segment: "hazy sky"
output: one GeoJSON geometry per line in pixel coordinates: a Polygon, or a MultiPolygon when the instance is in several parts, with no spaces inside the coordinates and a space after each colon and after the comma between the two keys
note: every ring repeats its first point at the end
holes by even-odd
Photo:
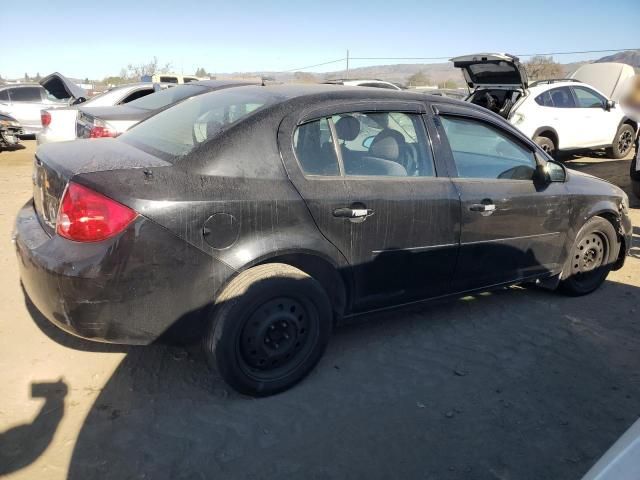
{"type": "MultiPolygon", "coordinates": [[[[59,71],[68,76],[94,79],[117,73],[129,63],[144,63],[156,55],[162,63],[172,62],[174,72],[193,73],[200,65],[210,72],[286,70],[344,57],[347,47],[353,57],[437,57],[485,51],[499,51],[517,54],[545,52],[596,50],[640,47],[640,0],[513,1],[509,2],[414,1],[366,0],[282,1],[278,0],[210,2],[141,0],[70,1],[66,0],[28,0],[10,8],[0,8],[0,30],[4,47],[0,56],[0,75],[9,78],[59,71]]],[[[388,61],[352,61],[352,67],[400,62],[388,61]]],[[[585,59],[584,54],[555,58],[563,62],[585,59]]],[[[339,70],[343,63],[311,69],[317,71],[339,70]]]]}

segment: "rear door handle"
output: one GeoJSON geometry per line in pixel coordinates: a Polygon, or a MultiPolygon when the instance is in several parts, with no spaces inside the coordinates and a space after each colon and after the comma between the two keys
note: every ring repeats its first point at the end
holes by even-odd
{"type": "Polygon", "coordinates": [[[333,211],[333,216],[340,218],[359,219],[363,219],[374,214],[374,212],[372,209],[360,208],[356,208],[343,207],[337,208],[333,211]]]}
{"type": "Polygon", "coordinates": [[[474,212],[478,212],[482,214],[484,216],[488,216],[492,214],[496,209],[496,208],[495,204],[491,203],[483,203],[479,204],[473,204],[469,206],[469,210],[474,212]]]}

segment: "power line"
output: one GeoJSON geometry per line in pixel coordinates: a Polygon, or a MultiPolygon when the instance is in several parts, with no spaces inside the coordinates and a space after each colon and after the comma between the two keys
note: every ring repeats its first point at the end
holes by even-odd
{"type": "MultiPolygon", "coordinates": [[[[573,54],[582,54],[603,53],[629,51],[640,50],[640,48],[626,48],[622,49],[613,49],[597,50],[575,51],[554,52],[540,53],[525,53],[516,54],[514,55],[524,57],[541,56],[568,55],[573,54]]],[[[448,60],[456,55],[447,55],[449,56],[427,57],[353,57],[349,56],[348,60],[448,60]]],[[[299,68],[285,70],[282,72],[287,72],[300,71],[321,66],[347,61],[347,56],[339,59],[299,68]]]]}

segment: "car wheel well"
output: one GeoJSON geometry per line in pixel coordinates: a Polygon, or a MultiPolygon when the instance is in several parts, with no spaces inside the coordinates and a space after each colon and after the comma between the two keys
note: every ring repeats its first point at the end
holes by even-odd
{"type": "Polygon", "coordinates": [[[534,136],[541,136],[546,137],[552,140],[555,146],[556,150],[558,150],[559,142],[558,136],[556,132],[551,129],[545,128],[544,128],[537,130],[534,136]]]}
{"type": "Polygon", "coordinates": [[[296,253],[292,254],[285,254],[269,258],[259,264],[278,263],[282,263],[290,265],[308,274],[320,283],[329,297],[334,313],[334,318],[338,321],[345,313],[347,302],[347,292],[346,283],[338,269],[328,261],[317,255],[302,253],[296,253]]]}
{"type": "Polygon", "coordinates": [[[621,228],[620,220],[619,216],[614,213],[609,211],[605,211],[595,215],[604,219],[608,221],[613,227],[615,231],[620,245],[620,249],[616,263],[614,266],[614,270],[617,269],[617,266],[622,264],[624,260],[626,250],[624,236],[620,234],[621,228]]]}
{"type": "Polygon", "coordinates": [[[629,118],[626,118],[621,124],[626,124],[630,125],[637,133],[638,126],[638,122],[635,121],[629,118]]]}

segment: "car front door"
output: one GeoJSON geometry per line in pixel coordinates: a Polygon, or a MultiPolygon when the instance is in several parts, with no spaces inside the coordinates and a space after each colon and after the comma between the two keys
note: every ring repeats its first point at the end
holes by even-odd
{"type": "Polygon", "coordinates": [[[305,200],[320,230],[343,254],[347,260],[353,285],[352,307],[355,312],[446,294],[450,288],[458,247],[460,216],[459,198],[450,180],[435,161],[423,119],[424,107],[422,103],[404,102],[398,105],[371,103],[339,106],[323,112],[319,117],[302,119],[294,129],[291,155],[286,155],[287,135],[280,141],[286,167],[291,179],[305,200]]]}
{"type": "Polygon", "coordinates": [[[581,86],[572,86],[577,109],[583,116],[582,133],[584,136],[584,146],[599,146],[611,144],[619,126],[620,116],[611,111],[606,109],[607,99],[603,96],[589,88],[581,86]]]}
{"type": "Polygon", "coordinates": [[[549,90],[538,97],[543,100],[542,106],[549,107],[543,109],[548,116],[539,120],[542,124],[552,126],[557,132],[559,139],[558,149],[569,149],[582,147],[587,140],[588,135],[581,131],[587,127],[581,111],[576,106],[575,99],[571,90],[567,85],[549,90]]]}
{"type": "Polygon", "coordinates": [[[551,183],[542,185],[534,180],[537,163],[535,149],[528,140],[489,115],[454,106],[438,106],[437,127],[443,139],[444,153],[449,159],[454,184],[461,198],[462,221],[460,243],[460,250],[454,282],[455,290],[461,292],[560,272],[562,266],[568,221],[569,200],[563,183],[551,183]]]}

